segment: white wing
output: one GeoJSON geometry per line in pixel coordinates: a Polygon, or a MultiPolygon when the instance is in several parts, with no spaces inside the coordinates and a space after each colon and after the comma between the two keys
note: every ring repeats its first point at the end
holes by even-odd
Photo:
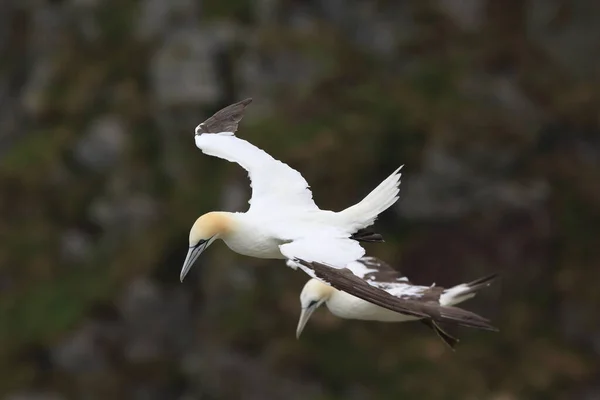
{"type": "Polygon", "coordinates": [[[250,211],[265,212],[286,209],[319,210],[313,200],[309,185],[299,172],[280,161],[275,159],[267,153],[246,141],[235,136],[230,132],[214,134],[205,133],[195,136],[195,144],[203,153],[237,163],[248,171],[252,189],[252,196],[249,201],[250,211]]]}
{"type": "MultiPolygon", "coordinates": [[[[294,261],[296,258],[301,259],[307,262],[318,262],[328,264],[335,268],[347,268],[351,269],[354,266],[359,268],[351,271],[356,275],[361,278],[368,272],[363,265],[353,262],[359,259],[365,254],[365,250],[357,241],[347,238],[342,237],[336,238],[317,234],[308,238],[296,240],[280,246],[280,251],[288,260],[288,265],[294,268],[299,267],[304,270],[306,269],[301,264],[294,261]]],[[[312,276],[310,272],[306,272],[312,276]]]]}

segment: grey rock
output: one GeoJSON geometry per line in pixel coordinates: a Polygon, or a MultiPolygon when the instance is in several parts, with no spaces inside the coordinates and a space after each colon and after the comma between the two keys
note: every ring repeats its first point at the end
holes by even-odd
{"type": "MultiPolygon", "coordinates": [[[[21,108],[11,99],[7,96],[1,104],[0,111],[0,156],[1,156],[11,149],[13,144],[18,138],[27,134],[22,131],[23,121],[23,113],[21,108]]],[[[1,85],[3,81],[0,81],[0,101],[2,100],[3,94],[1,85]]]]}
{"type": "MultiPolygon", "coordinates": [[[[407,218],[418,220],[423,219],[455,219],[475,210],[484,210],[492,207],[501,206],[506,208],[525,209],[531,209],[538,206],[546,200],[550,192],[549,184],[544,181],[532,181],[526,185],[514,183],[509,180],[499,180],[473,165],[454,156],[441,146],[435,146],[429,149],[425,150],[422,171],[406,180],[406,189],[397,207],[400,214],[407,218]]],[[[497,168],[506,168],[506,164],[510,162],[510,155],[503,156],[497,152],[493,155],[489,154],[488,163],[493,163],[496,156],[497,168]]],[[[475,165],[478,161],[472,161],[475,165]]]]}
{"type": "Polygon", "coordinates": [[[532,41],[543,48],[547,53],[566,69],[579,78],[594,77],[600,65],[600,51],[598,45],[600,41],[600,26],[597,22],[600,18],[600,3],[583,0],[568,1],[569,15],[568,19],[559,26],[550,23],[556,16],[563,2],[559,0],[534,0],[528,3],[529,7],[527,14],[528,20],[527,24],[528,34],[532,41]]]}
{"type": "Polygon", "coordinates": [[[41,56],[45,57],[53,53],[61,43],[61,36],[64,32],[64,27],[66,19],[64,11],[58,6],[48,4],[48,2],[44,2],[33,7],[31,11],[31,15],[32,21],[31,25],[33,30],[29,38],[29,47],[28,52],[33,58],[41,56]]]}
{"type": "Polygon", "coordinates": [[[16,11],[16,7],[14,2],[4,2],[3,7],[2,13],[0,13],[0,54],[5,54],[6,48],[8,47],[10,36],[10,29],[11,25],[10,22],[14,17],[16,11]]]}
{"type": "Polygon", "coordinates": [[[141,40],[150,40],[162,35],[169,35],[174,27],[180,26],[183,22],[192,25],[198,23],[197,18],[199,5],[201,2],[193,0],[174,0],[170,1],[154,0],[144,0],[139,3],[139,9],[138,18],[136,19],[134,33],[135,37],[141,40]]]}
{"type": "Polygon", "coordinates": [[[310,11],[309,7],[303,4],[296,4],[295,6],[288,10],[287,14],[286,23],[287,28],[299,35],[315,33],[317,29],[317,22],[314,14],[310,11]]]}
{"type": "Polygon", "coordinates": [[[462,96],[468,98],[476,104],[484,104],[487,108],[503,115],[502,121],[510,127],[515,132],[533,139],[540,129],[545,121],[546,117],[544,113],[523,91],[518,85],[514,77],[501,75],[496,76],[482,73],[478,74],[474,73],[464,77],[458,86],[462,96]]]}
{"type": "Polygon", "coordinates": [[[264,57],[253,46],[249,46],[241,55],[235,66],[240,85],[240,98],[253,97],[252,109],[251,113],[244,117],[244,121],[248,121],[263,116],[271,114],[273,112],[275,105],[268,94],[272,86],[272,82],[271,78],[266,70],[264,57]]]}
{"type": "Polygon", "coordinates": [[[148,196],[143,194],[135,194],[129,193],[116,198],[110,197],[104,197],[96,199],[91,205],[88,212],[92,221],[115,234],[121,235],[135,233],[147,228],[156,219],[158,207],[155,200],[148,196]]]}
{"type": "Polygon", "coordinates": [[[250,400],[275,399],[288,399],[293,400],[297,399],[318,398],[325,394],[321,386],[317,382],[300,381],[270,367],[267,362],[258,358],[248,357],[228,350],[214,349],[205,361],[201,367],[201,373],[207,385],[206,389],[209,393],[213,392],[223,398],[239,398],[242,394],[244,399],[250,400]]]}
{"type": "Polygon", "coordinates": [[[137,278],[128,286],[117,304],[125,322],[128,340],[125,349],[125,355],[130,361],[137,362],[152,360],[162,356],[166,352],[186,352],[193,341],[193,330],[191,312],[191,296],[182,289],[170,290],[162,289],[153,282],[145,278],[137,278]]]}
{"type": "Polygon", "coordinates": [[[280,3],[276,0],[255,0],[253,4],[254,17],[259,25],[265,25],[270,24],[276,21],[277,15],[278,7],[280,3]]]}
{"type": "Polygon", "coordinates": [[[87,167],[99,172],[104,171],[114,166],[120,159],[124,152],[126,143],[125,126],[119,117],[114,115],[105,115],[93,121],[83,136],[75,146],[74,150],[75,158],[82,164],[87,167]]]}
{"type": "Polygon", "coordinates": [[[132,231],[139,231],[148,227],[156,217],[158,212],[158,203],[151,197],[144,194],[134,194],[129,196],[123,205],[123,218],[131,228],[132,231]]]}
{"type": "Polygon", "coordinates": [[[474,31],[480,28],[485,18],[485,0],[437,0],[437,4],[440,10],[453,20],[458,26],[467,31],[474,31]]]}
{"type": "Polygon", "coordinates": [[[164,107],[168,106],[215,103],[222,96],[222,84],[219,80],[219,76],[215,62],[215,56],[227,46],[235,37],[236,31],[232,24],[214,24],[201,28],[182,28],[169,35],[163,45],[158,50],[151,61],[150,71],[153,89],[159,105],[164,107]]]}
{"type": "Polygon", "coordinates": [[[512,127],[514,131],[523,134],[528,134],[531,138],[541,129],[545,116],[541,109],[519,88],[514,80],[506,77],[497,77],[491,81],[489,87],[506,116],[505,120],[512,127]]]}
{"type": "Polygon", "coordinates": [[[346,19],[352,7],[348,7],[349,0],[319,0],[322,15],[328,20],[335,23],[339,25],[346,19]]]}
{"type": "Polygon", "coordinates": [[[74,263],[80,262],[86,260],[91,254],[93,247],[91,239],[87,234],[76,229],[71,229],[64,233],[61,238],[61,256],[65,262],[74,263]]]}
{"type": "Polygon", "coordinates": [[[411,20],[401,13],[391,15],[383,12],[376,8],[376,4],[371,2],[366,2],[358,5],[354,11],[354,22],[345,29],[347,33],[354,41],[358,46],[365,50],[381,56],[392,56],[396,54],[397,47],[403,40],[414,25],[411,20]]]}
{"type": "Polygon", "coordinates": [[[21,104],[25,112],[36,117],[43,109],[45,105],[45,94],[48,88],[55,76],[56,66],[50,58],[40,58],[33,66],[33,68],[25,85],[21,92],[21,104]]]}
{"type": "Polygon", "coordinates": [[[237,67],[242,93],[250,93],[255,99],[252,105],[252,114],[266,111],[270,108],[264,101],[263,97],[273,89],[287,88],[294,93],[305,92],[310,92],[319,80],[326,68],[327,60],[317,59],[295,50],[273,50],[260,52],[250,49],[243,54],[237,67]]]}
{"type": "Polygon", "coordinates": [[[56,346],[52,351],[53,360],[58,367],[71,373],[82,373],[103,371],[108,368],[108,364],[104,355],[96,343],[96,330],[91,324],[86,324],[73,333],[56,346]]]}

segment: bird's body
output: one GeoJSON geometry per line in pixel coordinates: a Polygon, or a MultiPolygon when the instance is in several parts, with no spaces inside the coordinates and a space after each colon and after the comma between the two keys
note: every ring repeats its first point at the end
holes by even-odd
{"type": "Polygon", "coordinates": [[[236,212],[211,212],[198,219],[197,223],[205,228],[210,227],[212,231],[219,232],[219,238],[225,242],[229,249],[239,254],[256,258],[271,259],[286,259],[281,250],[281,245],[302,239],[317,237],[332,237],[350,240],[351,236],[364,226],[355,227],[355,222],[346,218],[343,213],[317,209],[306,211],[290,209],[276,210],[270,213],[265,213],[260,211],[236,212]]]}
{"type": "Polygon", "coordinates": [[[368,302],[345,292],[333,289],[334,291],[325,303],[330,312],[337,317],[345,319],[352,319],[369,321],[392,322],[402,322],[420,319],[416,317],[395,312],[368,302]]]}
{"type": "MultiPolygon", "coordinates": [[[[395,312],[371,303],[345,292],[333,288],[313,278],[307,287],[328,295],[325,305],[331,313],[339,318],[387,322],[401,322],[417,320],[421,318],[395,312]],[[317,289],[315,286],[321,286],[317,289]]],[[[470,293],[464,296],[460,296],[461,290],[469,290],[472,284],[463,284],[449,289],[433,286],[427,286],[413,285],[408,281],[401,290],[402,293],[401,298],[434,302],[442,306],[454,306],[470,298],[475,296],[475,293],[470,293]],[[438,293],[432,296],[433,292],[438,293]]]]}
{"type": "MultiPolygon", "coordinates": [[[[450,288],[446,288],[434,285],[428,286],[415,285],[399,272],[386,263],[374,257],[364,257],[356,261],[364,266],[364,277],[374,285],[396,297],[412,302],[417,307],[423,305],[439,307],[443,311],[444,307],[452,307],[475,296],[477,291],[490,285],[496,274],[492,275],[467,283],[460,284],[450,288]]],[[[420,320],[424,318],[390,310],[372,303],[348,293],[334,288],[316,279],[311,279],[305,285],[300,295],[302,314],[299,321],[297,335],[301,333],[310,316],[320,305],[324,304],[332,314],[340,318],[370,321],[389,322],[402,322],[420,320]]],[[[427,324],[440,335],[447,335],[443,338],[451,347],[456,340],[445,333],[436,324],[427,324]]]]}
{"type": "MultiPolygon", "coordinates": [[[[217,156],[244,166],[249,171],[253,191],[249,210],[245,212],[210,212],[198,218],[190,232],[190,249],[203,239],[222,239],[232,251],[239,254],[259,258],[288,260],[287,265],[295,269],[299,266],[291,259],[306,251],[312,252],[318,248],[318,259],[343,265],[365,254],[364,250],[352,235],[373,224],[378,215],[394,204],[398,197],[401,167],[395,171],[360,202],[339,212],[319,209],[314,202],[308,184],[300,173],[246,141],[231,134],[202,133],[196,136],[196,146],[207,154],[217,156]],[[320,247],[325,243],[329,244],[327,249],[320,247]]],[[[182,278],[188,270],[183,269],[182,278]]]]}
{"type": "Polygon", "coordinates": [[[190,230],[188,251],[180,276],[182,281],[199,255],[217,239],[222,239],[232,251],[242,255],[265,259],[285,259],[288,267],[299,268],[310,276],[364,300],[390,310],[419,318],[430,318],[434,320],[446,320],[481,329],[491,328],[485,319],[474,314],[460,309],[445,308],[443,313],[435,308],[420,307],[414,308],[412,303],[385,291],[365,279],[365,266],[357,261],[366,254],[359,241],[380,241],[380,235],[364,230],[374,223],[379,214],[391,207],[398,199],[401,166],[378,185],[360,202],[339,212],[322,210],[315,204],[308,184],[299,172],[234,134],[245,108],[252,100],[248,99],[227,107],[200,124],[195,130],[195,144],[205,154],[236,163],[247,171],[251,182],[252,194],[248,211],[243,213],[210,212],[199,217],[190,230]]]}
{"type": "Polygon", "coordinates": [[[266,259],[283,259],[279,246],[285,242],[267,227],[272,225],[263,219],[255,217],[246,213],[226,213],[227,217],[231,219],[235,228],[222,235],[221,239],[223,240],[229,249],[239,254],[251,257],[266,259]]]}

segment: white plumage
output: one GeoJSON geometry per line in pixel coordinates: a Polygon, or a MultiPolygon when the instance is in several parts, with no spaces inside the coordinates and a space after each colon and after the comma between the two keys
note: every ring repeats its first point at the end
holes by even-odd
{"type": "MultiPolygon", "coordinates": [[[[444,309],[454,306],[475,296],[477,291],[490,285],[496,275],[492,275],[467,283],[460,284],[447,289],[434,285],[426,286],[416,285],[412,283],[398,271],[390,267],[387,263],[372,257],[364,257],[352,262],[354,272],[372,285],[386,292],[395,297],[412,302],[418,310],[418,305],[426,305],[436,307],[443,313],[444,309]]],[[[298,338],[312,313],[324,303],[331,313],[340,318],[386,322],[402,322],[423,319],[423,317],[393,311],[382,307],[343,291],[334,288],[316,279],[311,279],[305,285],[300,295],[301,315],[298,323],[297,334],[298,338]]],[[[436,325],[429,324],[451,347],[456,340],[444,332],[436,325]]]]}
{"type": "MultiPolygon", "coordinates": [[[[199,255],[217,239],[223,240],[230,249],[240,254],[260,258],[286,259],[287,266],[299,268],[313,278],[344,290],[355,297],[365,300],[368,306],[372,302],[396,312],[402,311],[414,317],[458,321],[468,326],[487,326],[485,320],[471,313],[457,309],[436,310],[424,307],[418,310],[398,292],[382,286],[380,282],[367,279],[369,265],[357,261],[365,255],[365,251],[353,235],[373,224],[378,215],[397,202],[401,175],[400,167],[382,182],[360,202],[340,212],[322,210],[315,204],[308,184],[299,172],[234,134],[243,115],[244,108],[251,102],[250,98],[221,110],[196,128],[195,144],[205,154],[236,163],[248,171],[252,189],[249,209],[246,213],[210,212],[199,217],[190,230],[188,251],[180,276],[182,281],[199,255]]],[[[358,307],[366,306],[358,302],[358,307]]]]}
{"type": "Polygon", "coordinates": [[[315,204],[308,184],[299,172],[248,142],[235,136],[234,132],[241,117],[243,108],[231,111],[223,110],[196,128],[195,144],[205,154],[236,163],[248,171],[252,189],[249,210],[244,213],[213,212],[204,215],[197,220],[190,232],[190,247],[181,275],[182,281],[197,256],[216,239],[222,239],[231,250],[241,254],[261,258],[276,258],[287,259],[287,264],[294,268],[301,267],[307,274],[311,272],[294,260],[299,259],[323,262],[338,268],[352,268],[351,262],[363,256],[365,252],[360,243],[350,238],[354,233],[373,224],[378,215],[397,202],[402,166],[395,171],[360,202],[340,212],[322,210],[315,204]],[[220,131],[218,118],[222,119],[230,131],[220,131]]]}

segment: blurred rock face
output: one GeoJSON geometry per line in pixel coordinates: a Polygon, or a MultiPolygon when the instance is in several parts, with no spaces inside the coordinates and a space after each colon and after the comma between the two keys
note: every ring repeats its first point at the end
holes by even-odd
{"type": "Polygon", "coordinates": [[[388,1],[100,0],[7,2],[0,13],[0,186],[0,309],[0,394],[10,400],[98,399],[331,399],[600,398],[598,382],[600,339],[597,290],[600,187],[597,67],[600,38],[600,7],[592,1],[495,1],[486,0],[388,1]],[[218,108],[248,96],[255,98],[238,134],[304,173],[321,207],[338,211],[360,199],[400,164],[404,164],[400,201],[380,218],[375,227],[387,240],[366,250],[398,266],[417,284],[453,285],[499,270],[504,280],[464,306],[495,321],[499,335],[448,328],[462,340],[456,354],[449,354],[439,340],[417,324],[387,325],[338,320],[323,310],[316,313],[299,342],[294,337],[301,288],[307,277],[276,262],[235,256],[220,244],[210,247],[182,285],[178,279],[193,219],[210,210],[245,211],[250,193],[246,173],[237,166],[202,155],[193,145],[193,128],[218,108]]]}

